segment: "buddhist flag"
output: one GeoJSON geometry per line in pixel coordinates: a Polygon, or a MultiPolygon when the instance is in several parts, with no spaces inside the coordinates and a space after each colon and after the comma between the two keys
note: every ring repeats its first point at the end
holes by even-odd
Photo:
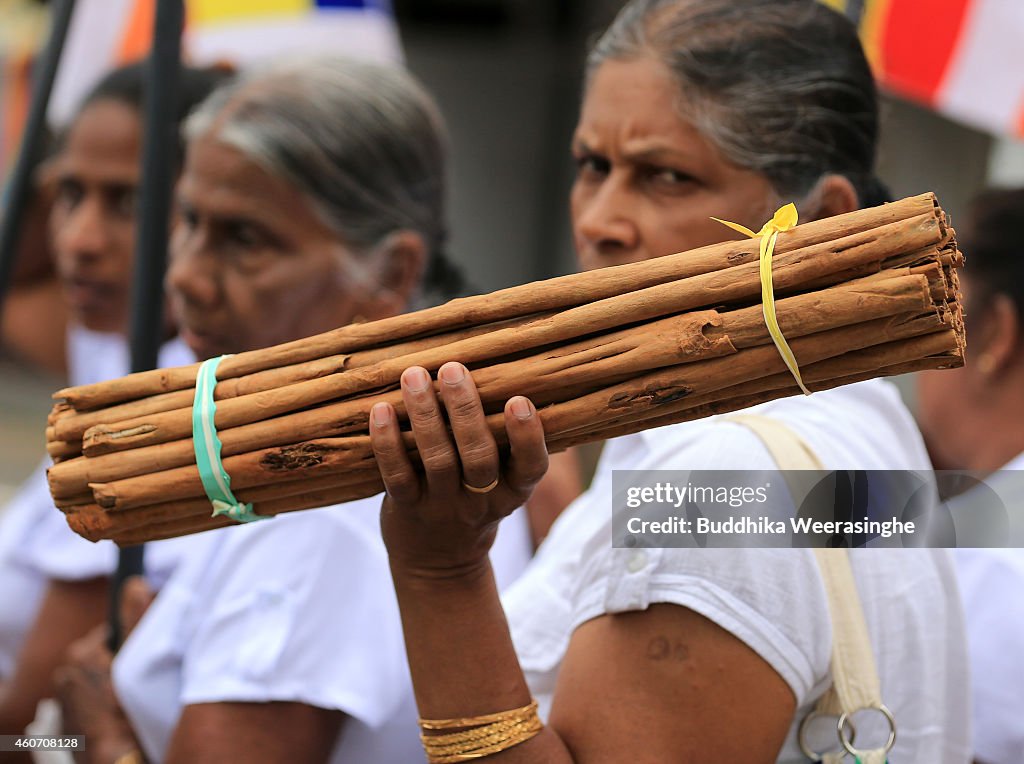
{"type": "Polygon", "coordinates": [[[890,92],[931,107],[952,118],[990,132],[1024,138],[1024,0],[822,0],[858,23],[862,39],[880,85],[890,92]]]}
{"type": "MultiPolygon", "coordinates": [[[[285,54],[323,52],[381,61],[402,61],[401,45],[389,0],[185,0],[187,14],[182,53],[188,62],[200,65],[226,61],[243,66],[285,54]]],[[[150,46],[156,0],[78,0],[51,103],[50,119],[58,125],[67,121],[80,98],[109,68],[143,58],[150,46]]]]}
{"type": "Polygon", "coordinates": [[[185,44],[192,61],[203,63],[226,60],[242,65],[286,53],[317,51],[377,60],[401,61],[401,47],[389,3],[382,0],[187,0],[188,17],[185,44]]]}

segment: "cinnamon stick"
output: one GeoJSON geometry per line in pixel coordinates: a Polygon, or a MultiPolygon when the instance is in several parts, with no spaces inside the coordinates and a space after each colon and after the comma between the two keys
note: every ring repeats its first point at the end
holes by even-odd
{"type": "MultiPolygon", "coordinates": [[[[224,455],[228,456],[305,439],[328,437],[364,429],[373,400],[356,399],[341,402],[313,410],[227,430],[221,433],[224,455]]],[[[49,473],[51,489],[56,497],[78,494],[90,482],[108,482],[115,477],[127,477],[160,471],[195,463],[190,439],[172,443],[134,449],[126,452],[73,460],[54,466],[49,473]]],[[[527,377],[518,376],[500,388],[491,381],[506,378],[511,370],[500,366],[489,371],[483,368],[476,374],[483,398],[504,404],[502,398],[517,392],[528,395],[536,392],[538,384],[550,383],[554,389],[561,389],[568,383],[565,378],[551,380],[535,377],[535,371],[527,377]]],[[[794,336],[802,333],[798,325],[790,325],[790,302],[781,299],[778,304],[780,320],[784,329],[794,336]]],[[[401,393],[391,392],[381,396],[402,411],[401,393]]],[[[849,306],[841,300],[836,300],[834,314],[849,306]]],[[[795,301],[802,307],[814,297],[795,301]]],[[[864,305],[855,306],[855,316],[864,310],[864,305]]],[[[809,315],[821,317],[821,310],[810,311],[809,315]]],[[[888,304],[887,297],[883,296],[880,303],[888,304]]]]}
{"type": "MultiPolygon", "coordinates": [[[[307,478],[323,471],[346,469],[360,473],[373,465],[368,438],[319,439],[315,444],[256,450],[225,459],[224,465],[236,487],[248,487],[282,481],[289,472],[307,478]]],[[[791,334],[791,345],[801,365],[810,364],[833,355],[942,329],[944,324],[935,313],[926,313],[871,321],[808,335],[791,334]]],[[[762,345],[746,351],[742,364],[734,357],[671,367],[662,374],[647,375],[639,396],[647,396],[651,387],[689,384],[689,391],[680,402],[682,406],[700,390],[725,384],[727,396],[733,394],[727,383],[741,378],[745,383],[773,374],[789,374],[774,346],[762,345]]],[[[128,509],[174,498],[185,498],[203,494],[197,468],[189,466],[92,486],[98,503],[109,508],[128,509]]],[[[636,394],[636,383],[614,385],[613,397],[609,398],[606,390],[554,407],[569,419],[583,417],[589,426],[600,421],[602,411],[612,420],[622,417],[620,409],[609,401],[625,393],[636,394]]],[[[501,382],[510,373],[500,367],[473,373],[481,391],[487,391],[487,379],[481,379],[484,373],[491,370],[490,380],[501,382]]],[[[560,433],[570,426],[558,422],[552,410],[545,410],[542,416],[546,428],[560,433]]],[[[821,305],[808,311],[804,301],[799,301],[807,314],[804,318],[808,326],[817,326],[822,320],[821,305]]],[[[493,398],[502,402],[518,391],[512,383],[502,383],[493,398]]],[[[503,422],[496,418],[491,423],[497,434],[503,438],[503,422]]],[[[923,278],[911,276],[899,280],[898,284],[923,282],[923,278]]],[[[891,304],[891,307],[915,306],[915,300],[891,304]]],[[[661,394],[658,399],[662,408],[671,406],[661,394]]],[[[847,299],[860,297],[855,290],[848,290],[847,299]]],[[[363,405],[372,405],[374,398],[363,405]]]]}
{"type": "MultiPolygon", "coordinates": [[[[225,360],[218,372],[225,379],[391,343],[409,337],[435,333],[596,301],[621,294],[628,289],[640,289],[757,260],[758,241],[746,239],[707,246],[690,252],[548,280],[480,296],[455,300],[436,308],[365,324],[349,325],[317,337],[300,340],[264,350],[244,352],[225,360]]],[[[945,220],[933,194],[925,194],[898,202],[808,223],[778,238],[775,252],[780,255],[924,215],[934,218],[940,236],[916,248],[938,241],[945,233],[945,220]]],[[[134,374],[112,383],[63,389],[54,395],[81,411],[194,386],[198,365],[134,374]]]]}
{"type": "MultiPolygon", "coordinates": [[[[393,384],[404,369],[416,364],[434,372],[446,361],[457,360],[471,366],[492,357],[497,346],[505,353],[520,352],[617,327],[625,321],[649,321],[662,316],[760,295],[759,264],[751,263],[632,292],[580,306],[545,319],[388,360],[374,366],[295,384],[287,388],[231,399],[218,407],[216,423],[220,432],[254,422],[253,416],[265,419],[311,405],[393,384]]],[[[938,222],[934,217],[923,216],[901,225],[892,225],[807,248],[776,259],[772,269],[776,289],[781,292],[807,278],[819,278],[858,262],[881,259],[887,251],[917,250],[941,240],[938,222]]],[[[120,424],[117,431],[99,425],[86,433],[83,450],[87,454],[98,455],[186,438],[191,430],[191,414],[186,410],[120,424]]]]}
{"type": "MultiPolygon", "coordinates": [[[[411,364],[433,371],[449,359],[469,364],[483,402],[487,422],[501,449],[506,447],[502,408],[509,395],[526,394],[537,404],[550,449],[730,410],[795,393],[795,385],[764,325],[756,241],[742,241],[454,302],[430,311],[342,329],[275,348],[226,358],[219,371],[217,422],[225,464],[239,499],[257,504],[258,513],[292,511],[367,495],[381,488],[367,433],[368,410],[379,400],[390,401],[405,421],[398,377],[411,364]]],[[[955,234],[930,194],[891,207],[799,227],[779,238],[772,267],[778,320],[811,390],[911,368],[939,368],[963,363],[964,333],[955,234]]],[[[47,442],[60,461],[48,473],[52,490],[72,526],[93,538],[114,537],[119,543],[198,531],[230,522],[211,519],[194,463],[190,434],[195,366],[144,374],[97,386],[69,389],[48,420],[47,442]]],[[[409,431],[402,434],[413,461],[419,460],[414,439],[409,431]]]]}
{"type": "MultiPolygon", "coordinates": [[[[372,496],[382,491],[383,485],[380,482],[363,486],[354,486],[340,489],[310,492],[301,496],[285,498],[265,503],[257,513],[270,516],[314,508],[336,505],[372,496]]],[[[221,517],[185,517],[121,533],[111,538],[122,547],[235,525],[235,522],[221,517]]]]}
{"type": "MultiPolygon", "coordinates": [[[[617,428],[604,431],[604,437],[616,437],[656,426],[662,426],[741,409],[791,394],[798,388],[791,382],[788,386],[772,390],[766,390],[750,396],[709,403],[692,409],[652,419],[635,421],[617,428]]],[[[311,492],[265,503],[257,510],[259,514],[272,515],[365,498],[379,492],[383,485],[379,483],[311,492]]],[[[184,516],[134,529],[122,531],[112,537],[120,544],[128,545],[193,533],[230,525],[232,521],[202,516],[184,516]]],[[[813,382],[814,389],[823,390],[860,381],[882,375],[899,374],[934,367],[934,358],[920,358],[910,361],[903,361],[864,372],[813,382]]],[[[576,445],[594,440],[594,432],[556,440],[552,443],[559,446],[576,445]]],[[[957,359],[950,357],[948,361],[954,364],[957,359]]],[[[817,375],[810,369],[809,378],[817,375]]]]}

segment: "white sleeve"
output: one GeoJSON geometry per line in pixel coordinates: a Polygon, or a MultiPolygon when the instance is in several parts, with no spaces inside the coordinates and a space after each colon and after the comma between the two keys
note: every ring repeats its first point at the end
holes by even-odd
{"type": "MultiPolygon", "coordinates": [[[[807,549],[663,548],[637,549],[612,548],[608,536],[592,536],[580,559],[585,560],[574,597],[573,628],[603,614],[646,609],[652,603],[671,603],[696,611],[746,643],[782,676],[800,703],[813,692],[828,667],[831,636],[824,591],[812,553],[807,549]]],[[[673,449],[671,438],[651,438],[652,451],[635,470],[699,470],[732,469],[775,471],[777,466],[760,438],[742,425],[720,421],[700,434],[699,448],[673,449]]]]}
{"type": "Polygon", "coordinates": [[[45,592],[47,581],[39,572],[19,561],[23,544],[37,522],[42,508],[38,499],[38,483],[45,478],[38,472],[32,474],[29,478],[0,510],[0,680],[10,677],[25,638],[36,616],[45,592]]]}
{"type": "Polygon", "coordinates": [[[63,514],[51,502],[19,552],[19,561],[37,570],[48,579],[67,581],[80,581],[113,575],[117,560],[117,549],[115,544],[109,541],[91,542],[81,537],[69,528],[63,514]]]}
{"type": "Polygon", "coordinates": [[[813,695],[828,670],[831,633],[824,591],[812,556],[807,549],[614,549],[604,544],[590,551],[574,601],[573,629],[588,620],[605,614],[642,610],[656,603],[671,603],[695,611],[746,643],[787,682],[800,705],[813,695]]]}
{"type": "Polygon", "coordinates": [[[47,579],[70,581],[82,580],[111,575],[116,563],[116,546],[111,542],[93,543],[79,536],[70,529],[63,514],[53,503],[46,479],[46,469],[51,462],[48,458],[29,478],[17,500],[31,503],[33,519],[31,526],[25,529],[13,552],[15,561],[47,579]]]}
{"type": "MultiPolygon", "coordinates": [[[[34,481],[33,500],[39,503],[38,520],[19,546],[17,553],[18,562],[36,571],[45,578],[66,581],[78,581],[113,575],[118,555],[116,545],[109,541],[91,542],[81,537],[69,528],[63,514],[53,503],[46,480],[45,470],[53,463],[48,457],[30,480],[34,481]]],[[[78,385],[115,378],[126,373],[128,348],[124,338],[119,335],[95,332],[74,325],[69,332],[67,345],[74,383],[78,385]]],[[[192,354],[179,338],[163,345],[160,357],[161,366],[172,366],[192,363],[192,354]]]]}
{"type": "Polygon", "coordinates": [[[1020,678],[1024,676],[1024,607],[1020,594],[1024,586],[1024,551],[1017,549],[957,549],[954,554],[966,619],[973,693],[974,751],[979,760],[999,764],[1024,761],[1024,732],[1020,721],[1024,712],[1024,697],[1021,692],[1020,678]]]}
{"type": "Polygon", "coordinates": [[[204,577],[204,610],[183,653],[181,703],[291,701],[342,711],[374,728],[396,711],[409,686],[401,628],[383,545],[379,536],[376,506],[372,500],[345,507],[298,513],[234,529],[204,577]]]}

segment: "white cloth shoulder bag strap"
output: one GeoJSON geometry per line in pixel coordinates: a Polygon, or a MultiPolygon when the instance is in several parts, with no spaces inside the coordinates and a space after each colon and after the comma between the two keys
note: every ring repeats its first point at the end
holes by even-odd
{"type": "MultiPolygon", "coordinates": [[[[847,548],[830,549],[814,548],[813,552],[819,567],[827,597],[833,635],[831,665],[833,684],[818,701],[814,710],[801,723],[799,744],[809,758],[829,764],[836,764],[849,754],[862,764],[884,764],[887,754],[895,741],[895,723],[891,713],[882,702],[879,680],[860,597],[855,585],[847,548]],[[859,750],[853,747],[853,726],[850,718],[855,711],[874,709],[885,715],[890,725],[890,735],[885,747],[872,750],[859,750]],[[841,747],[835,751],[819,754],[808,749],[804,740],[805,726],[815,716],[829,716],[837,718],[837,731],[841,747]]],[[[781,421],[760,415],[743,414],[730,416],[724,420],[745,426],[761,439],[781,470],[825,470],[824,466],[806,441],[781,421]]]]}

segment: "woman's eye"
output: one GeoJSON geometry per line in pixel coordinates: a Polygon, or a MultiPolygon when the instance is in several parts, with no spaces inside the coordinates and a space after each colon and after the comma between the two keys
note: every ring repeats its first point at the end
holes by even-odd
{"type": "Polygon", "coordinates": [[[230,234],[230,240],[237,246],[243,249],[255,249],[262,246],[265,243],[264,238],[258,230],[254,226],[246,224],[236,224],[231,227],[230,234]]]}
{"type": "Polygon", "coordinates": [[[651,168],[649,175],[650,179],[661,186],[670,187],[678,187],[693,182],[693,177],[681,171],[670,168],[659,167],[651,168]]]}
{"type": "Polygon", "coordinates": [[[260,227],[245,223],[237,223],[229,226],[224,232],[223,240],[235,266],[242,272],[253,273],[260,271],[273,261],[279,256],[279,249],[274,238],[270,236],[260,227]]]}
{"type": "Polygon", "coordinates": [[[76,181],[69,179],[62,179],[58,184],[55,201],[56,204],[66,209],[73,209],[81,200],[84,194],[83,186],[76,181]]]}
{"type": "Polygon", "coordinates": [[[195,229],[198,225],[198,216],[193,209],[179,209],[178,214],[178,222],[180,226],[190,231],[195,229]]]}
{"type": "Polygon", "coordinates": [[[134,188],[125,187],[116,190],[112,195],[111,203],[116,213],[123,218],[131,218],[135,214],[137,194],[134,188]]]}
{"type": "Polygon", "coordinates": [[[610,162],[602,157],[591,155],[582,155],[575,158],[577,169],[577,176],[581,178],[600,178],[606,176],[610,170],[610,162]]]}

